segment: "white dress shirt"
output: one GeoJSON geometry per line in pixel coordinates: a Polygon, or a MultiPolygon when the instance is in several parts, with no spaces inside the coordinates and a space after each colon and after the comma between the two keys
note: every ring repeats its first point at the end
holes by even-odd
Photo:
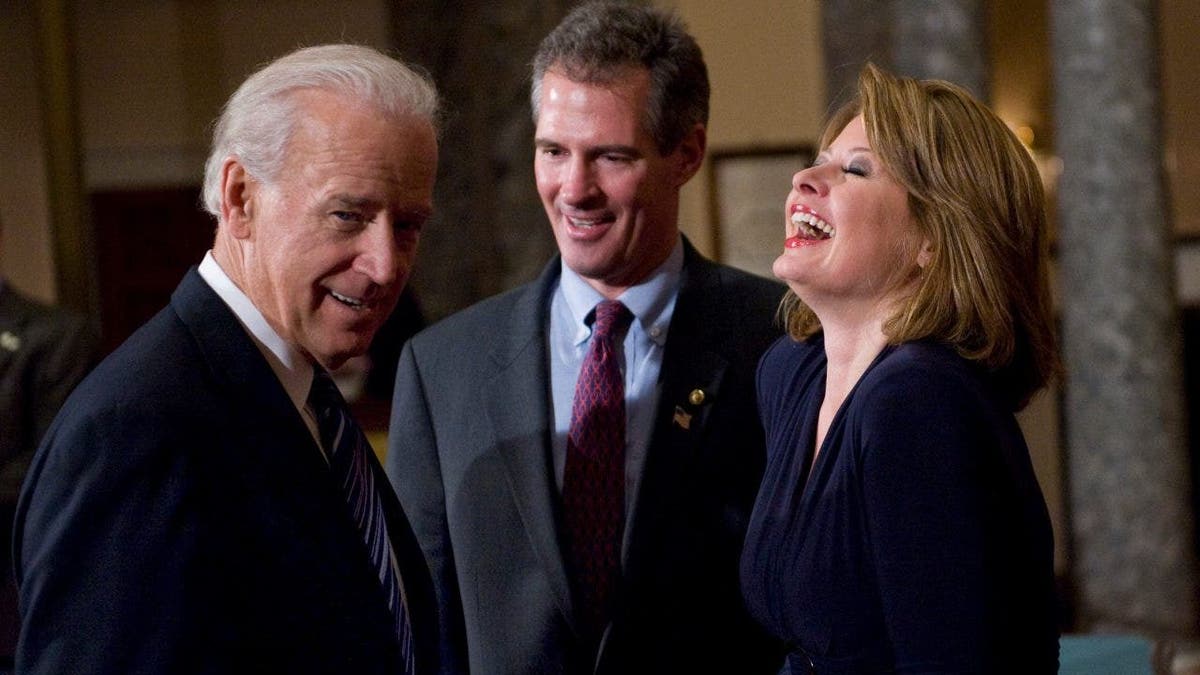
{"type": "Polygon", "coordinates": [[[278,335],[258,309],[239,287],[233,282],[213,257],[212,252],[208,251],[198,269],[200,276],[229,307],[265,358],[299,412],[318,446],[322,447],[316,419],[306,403],[313,380],[313,364],[295,348],[278,335]]]}

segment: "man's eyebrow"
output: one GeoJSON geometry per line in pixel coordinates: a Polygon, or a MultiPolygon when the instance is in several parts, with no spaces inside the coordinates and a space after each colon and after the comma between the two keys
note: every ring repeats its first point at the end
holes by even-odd
{"type": "MultiPolygon", "coordinates": [[[[338,194],[330,197],[327,203],[336,207],[366,210],[370,211],[383,209],[386,205],[375,199],[347,194],[338,194]]],[[[398,215],[410,218],[430,218],[435,210],[422,206],[411,206],[394,211],[398,215]]]]}
{"type": "MultiPolygon", "coordinates": [[[[604,145],[590,146],[585,149],[587,154],[593,156],[613,153],[634,156],[641,156],[642,152],[637,147],[623,144],[613,144],[609,145],[604,145]]],[[[554,140],[543,138],[534,138],[534,145],[537,147],[562,147],[562,144],[554,140]]]]}
{"type": "Polygon", "coordinates": [[[633,146],[617,144],[611,145],[600,145],[589,149],[589,152],[596,154],[609,154],[611,153],[638,156],[642,155],[641,150],[633,146]]]}
{"type": "Polygon", "coordinates": [[[329,198],[329,203],[334,203],[345,206],[359,208],[366,208],[374,206],[378,206],[378,202],[369,198],[347,194],[336,194],[329,198]]]}

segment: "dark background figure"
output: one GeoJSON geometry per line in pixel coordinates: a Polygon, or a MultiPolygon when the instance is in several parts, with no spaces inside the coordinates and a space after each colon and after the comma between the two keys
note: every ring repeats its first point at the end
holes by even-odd
{"type": "Polygon", "coordinates": [[[783,650],[749,618],[739,595],[737,564],[749,514],[766,459],[753,391],[753,371],[762,350],[782,332],[772,320],[784,289],[776,283],[704,259],[678,231],[679,191],[699,170],[706,150],[709,84],[701,51],[677,17],[654,9],[624,3],[590,3],[576,8],[543,42],[535,59],[532,95],[536,129],[533,141],[535,181],[559,251],[537,280],[445,319],[411,339],[400,357],[389,441],[388,471],[431,564],[443,625],[443,662],[450,673],[776,673],[783,650]],[[585,433],[594,415],[611,415],[599,434],[585,433]],[[610,336],[606,320],[615,300],[618,319],[610,336]]]}
{"type": "MultiPolygon", "coordinates": [[[[0,578],[0,669],[11,668],[16,644],[18,625],[16,586],[13,581],[11,551],[12,522],[20,487],[35,449],[69,394],[95,364],[98,354],[95,335],[82,316],[66,310],[44,304],[21,293],[0,277],[0,560],[3,572],[0,578]]],[[[0,217],[0,253],[3,249],[3,221],[0,217]]]]}
{"type": "Polygon", "coordinates": [[[370,447],[328,374],[363,353],[394,307],[414,265],[421,229],[431,213],[437,162],[438,97],[431,82],[404,65],[366,46],[327,45],[294,51],[256,72],[234,92],[217,122],[205,174],[204,206],[217,220],[212,249],[183,278],[168,305],[98,365],[71,395],[36,453],[20,496],[14,526],[14,558],[22,621],[15,665],[19,673],[395,673],[426,675],[437,672],[437,627],[431,582],[421,551],[370,447]]]}

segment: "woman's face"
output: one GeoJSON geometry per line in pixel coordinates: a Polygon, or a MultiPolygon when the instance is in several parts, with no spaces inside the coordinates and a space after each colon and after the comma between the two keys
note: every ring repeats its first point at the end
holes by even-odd
{"type": "Polygon", "coordinates": [[[821,317],[823,311],[849,312],[864,318],[883,318],[893,302],[906,291],[916,271],[920,253],[925,246],[911,214],[905,189],[894,179],[870,147],[861,114],[851,120],[836,139],[819,156],[813,166],[795,174],[785,208],[785,239],[783,251],[773,264],[773,272],[821,317]]]}

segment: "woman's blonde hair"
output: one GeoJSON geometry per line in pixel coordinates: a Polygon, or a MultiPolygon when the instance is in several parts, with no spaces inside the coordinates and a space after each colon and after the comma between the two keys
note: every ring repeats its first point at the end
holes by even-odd
{"type": "MultiPolygon", "coordinates": [[[[914,292],[904,298],[884,324],[884,333],[892,344],[925,339],[939,340],[994,374],[1017,410],[1057,372],[1059,362],[1055,342],[1048,266],[1049,248],[1044,194],[1040,178],[1029,152],[994,113],[963,89],[949,82],[895,77],[868,63],[858,78],[858,97],[841,108],[828,122],[819,144],[826,149],[854,117],[862,113],[870,147],[896,181],[907,190],[909,207],[922,237],[929,241],[932,255],[918,278],[914,292]]],[[[821,329],[816,315],[791,291],[780,309],[791,337],[802,340],[821,329]]]]}

